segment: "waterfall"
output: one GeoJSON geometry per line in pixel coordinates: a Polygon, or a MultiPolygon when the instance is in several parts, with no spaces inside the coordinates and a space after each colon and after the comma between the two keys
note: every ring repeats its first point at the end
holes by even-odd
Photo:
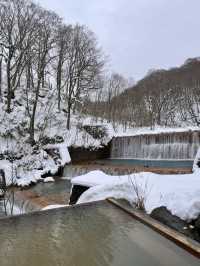
{"type": "Polygon", "coordinates": [[[197,151],[200,144],[200,131],[188,131],[186,132],[179,132],[167,133],[142,135],[130,136],[117,137],[113,138],[111,146],[111,158],[123,158],[146,159],[159,159],[190,160],[194,159],[197,151]]]}

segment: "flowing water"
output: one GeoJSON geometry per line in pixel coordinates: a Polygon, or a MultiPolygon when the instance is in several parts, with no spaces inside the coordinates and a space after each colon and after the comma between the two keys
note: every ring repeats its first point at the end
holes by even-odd
{"type": "Polygon", "coordinates": [[[194,131],[195,132],[190,131],[186,132],[178,132],[172,133],[154,134],[133,136],[119,137],[113,138],[111,148],[111,158],[146,159],[164,159],[171,160],[169,159],[182,160],[193,160],[200,144],[200,132],[194,131]]]}
{"type": "Polygon", "coordinates": [[[121,210],[107,202],[101,202],[83,206],[78,206],[71,208],[64,208],[53,210],[0,220],[0,265],[3,266],[93,266],[99,265],[104,266],[159,266],[178,266],[199,265],[199,260],[194,257],[168,240],[156,233],[121,210]]]}

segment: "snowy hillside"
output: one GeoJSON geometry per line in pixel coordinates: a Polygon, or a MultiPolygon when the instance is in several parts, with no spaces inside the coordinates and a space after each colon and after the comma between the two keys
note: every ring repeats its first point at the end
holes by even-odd
{"type": "Polygon", "coordinates": [[[112,129],[108,125],[107,135],[101,139],[94,139],[84,128],[85,125],[98,125],[92,122],[92,119],[74,114],[71,119],[71,129],[67,131],[66,124],[66,114],[63,110],[58,112],[54,103],[56,99],[50,94],[45,97],[41,98],[36,115],[35,134],[36,145],[31,146],[29,142],[28,125],[28,120],[23,95],[17,94],[14,100],[14,105],[13,112],[7,113],[3,102],[0,103],[0,125],[0,169],[4,170],[6,177],[7,184],[13,183],[22,186],[28,185],[32,182],[36,182],[45,174],[55,174],[58,170],[60,166],[63,166],[70,161],[67,147],[73,146],[76,147],[83,147],[93,149],[100,147],[108,143],[112,136],[112,129]],[[54,159],[47,152],[48,149],[54,149],[58,150],[58,158],[54,159]]]}

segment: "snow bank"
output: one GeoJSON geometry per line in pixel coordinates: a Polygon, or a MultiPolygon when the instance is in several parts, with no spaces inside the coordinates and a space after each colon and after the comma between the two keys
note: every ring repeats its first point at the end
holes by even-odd
{"type": "Polygon", "coordinates": [[[192,174],[176,175],[162,175],[145,172],[122,176],[110,176],[100,171],[94,171],[87,174],[73,178],[71,182],[73,185],[77,184],[91,187],[87,191],[83,193],[79,199],[78,203],[88,202],[105,199],[110,197],[119,198],[123,198],[127,200],[132,204],[138,199],[134,187],[137,186],[139,193],[139,195],[145,197],[145,207],[148,214],[155,208],[161,206],[165,206],[175,215],[176,215],[182,219],[190,221],[191,219],[195,219],[200,213],[200,175],[196,172],[192,174]]]}

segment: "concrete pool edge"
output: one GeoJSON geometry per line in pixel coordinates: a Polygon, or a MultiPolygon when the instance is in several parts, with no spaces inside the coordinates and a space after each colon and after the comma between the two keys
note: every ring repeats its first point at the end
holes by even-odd
{"type": "Polygon", "coordinates": [[[4,216],[5,217],[0,217],[0,224],[1,222],[1,221],[9,219],[14,219],[18,218],[27,217],[29,216],[41,214],[55,211],[61,209],[73,209],[83,207],[90,207],[88,206],[99,204],[103,202],[105,202],[108,200],[98,200],[96,201],[88,202],[77,204],[62,206],[57,207],[55,208],[43,210],[42,209],[33,211],[33,212],[22,213],[20,214],[4,216]]]}
{"type": "Polygon", "coordinates": [[[130,215],[134,218],[150,228],[161,235],[175,243],[177,245],[196,257],[200,259],[200,244],[196,241],[174,230],[152,218],[148,215],[141,211],[133,209],[132,207],[127,205],[120,201],[112,198],[108,198],[107,201],[125,212],[130,215]]]}

